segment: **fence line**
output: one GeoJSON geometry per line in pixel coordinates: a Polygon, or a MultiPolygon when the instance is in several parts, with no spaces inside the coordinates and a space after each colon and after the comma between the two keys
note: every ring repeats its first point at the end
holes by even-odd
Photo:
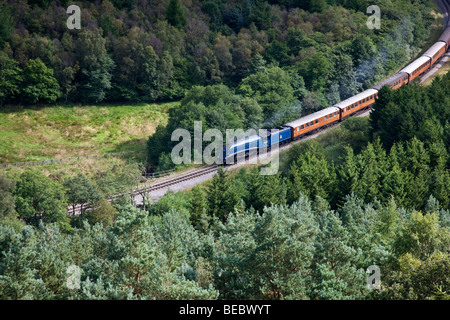
{"type": "Polygon", "coordinates": [[[7,168],[5,167],[10,167],[14,166],[18,167],[25,166],[40,165],[44,165],[54,163],[66,162],[83,159],[96,158],[111,156],[117,156],[126,154],[137,153],[142,153],[146,151],[144,150],[140,151],[130,151],[117,153],[113,153],[101,155],[94,155],[82,156],[66,158],[59,159],[55,159],[36,161],[19,162],[15,163],[0,164],[0,167],[7,168]]]}

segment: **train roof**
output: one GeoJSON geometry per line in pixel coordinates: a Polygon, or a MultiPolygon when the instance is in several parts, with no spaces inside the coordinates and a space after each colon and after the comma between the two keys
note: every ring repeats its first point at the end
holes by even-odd
{"type": "MultiPolygon", "coordinates": [[[[447,26],[449,27],[446,27],[444,31],[440,37],[438,41],[442,41],[448,43],[446,44],[450,44],[450,25],[447,26]]],[[[449,22],[450,24],[450,20],[449,18],[449,22]]]]}
{"type": "Polygon", "coordinates": [[[371,88],[375,90],[380,90],[383,86],[387,84],[389,85],[401,79],[406,76],[407,78],[408,74],[404,72],[400,72],[382,81],[376,85],[371,88]]]}
{"type": "Polygon", "coordinates": [[[287,126],[283,125],[276,128],[271,129],[267,129],[264,133],[264,131],[259,131],[259,136],[263,138],[266,138],[271,136],[275,134],[275,130],[278,130],[278,133],[282,132],[286,130],[290,130],[291,128],[287,126]]]}
{"type": "Polygon", "coordinates": [[[251,136],[245,137],[237,140],[237,141],[227,144],[227,147],[230,148],[236,147],[241,145],[244,143],[250,143],[255,142],[262,139],[261,138],[259,135],[253,135],[251,136]]]}
{"type": "Polygon", "coordinates": [[[425,63],[430,61],[430,58],[428,57],[421,56],[421,57],[417,59],[410,64],[399,72],[405,72],[409,74],[416,70],[425,63]]]}
{"type": "Polygon", "coordinates": [[[343,108],[353,104],[362,100],[370,96],[378,93],[378,90],[372,89],[368,89],[358,94],[340,102],[338,104],[334,105],[334,107],[341,108],[343,108]]]}
{"type": "Polygon", "coordinates": [[[446,45],[444,42],[439,41],[432,45],[423,55],[428,57],[433,58],[434,55],[446,45]]]}
{"type": "Polygon", "coordinates": [[[333,106],[334,107],[329,107],[325,109],[316,112],[303,117],[288,123],[283,126],[287,126],[295,128],[301,125],[309,122],[313,120],[317,119],[334,112],[338,112],[340,110],[339,109],[333,106]]]}

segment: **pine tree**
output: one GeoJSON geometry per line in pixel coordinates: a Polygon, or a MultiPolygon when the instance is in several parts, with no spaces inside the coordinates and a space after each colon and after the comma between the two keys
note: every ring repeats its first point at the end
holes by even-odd
{"type": "Polygon", "coordinates": [[[239,204],[240,200],[240,195],[239,191],[228,176],[226,172],[223,168],[219,168],[218,172],[213,178],[207,190],[207,194],[209,213],[211,216],[216,217],[225,222],[229,213],[234,211],[234,207],[239,204]]]}
{"type": "Polygon", "coordinates": [[[35,239],[34,230],[29,226],[25,227],[21,233],[15,233],[12,228],[0,225],[0,235],[2,244],[8,244],[2,248],[3,255],[0,259],[0,268],[1,272],[0,279],[0,299],[5,300],[18,300],[23,299],[27,300],[38,299],[51,299],[55,297],[46,287],[46,285],[33,265],[31,261],[36,261],[39,257],[35,247],[35,239]]]}
{"type": "Polygon", "coordinates": [[[184,10],[180,3],[180,0],[170,0],[170,1],[166,10],[166,17],[168,22],[173,26],[179,29],[183,28],[186,24],[186,19],[185,15],[184,10]]]}
{"type": "Polygon", "coordinates": [[[190,220],[194,227],[198,230],[206,231],[208,228],[211,221],[211,217],[207,215],[208,209],[207,205],[207,201],[205,193],[202,188],[197,186],[192,189],[192,192],[189,205],[190,205],[190,220]]]}
{"type": "Polygon", "coordinates": [[[343,204],[347,195],[353,193],[356,189],[359,177],[359,168],[352,148],[347,146],[344,149],[345,153],[342,164],[339,166],[337,171],[338,183],[339,188],[337,190],[339,197],[338,203],[343,204]]]}
{"type": "Polygon", "coordinates": [[[13,192],[15,188],[15,182],[0,174],[0,220],[9,217],[15,217],[16,215],[15,207],[15,203],[13,195],[13,192]]]}
{"type": "Polygon", "coordinates": [[[392,242],[401,225],[401,217],[395,201],[392,197],[388,204],[378,210],[376,218],[374,222],[373,231],[379,234],[382,240],[388,243],[392,242]]]}
{"type": "Polygon", "coordinates": [[[305,299],[307,290],[305,279],[313,257],[314,245],[314,240],[318,230],[317,223],[310,208],[310,203],[306,206],[301,205],[301,202],[296,202],[291,207],[274,206],[264,209],[264,213],[258,220],[252,233],[256,246],[249,256],[245,266],[254,274],[255,298],[288,299],[305,299]]]}
{"type": "Polygon", "coordinates": [[[317,298],[320,296],[333,295],[337,297],[351,299],[357,299],[364,295],[364,273],[363,269],[358,269],[356,262],[360,260],[361,251],[351,247],[349,242],[350,238],[348,231],[344,228],[340,219],[333,214],[330,214],[328,219],[315,240],[315,251],[313,261],[311,268],[314,270],[321,270],[325,273],[327,269],[333,271],[336,279],[342,280],[334,280],[334,285],[326,295],[323,286],[322,272],[313,274],[310,280],[312,282],[310,296],[312,298],[317,298]]]}
{"type": "Polygon", "coordinates": [[[292,164],[290,170],[291,182],[291,186],[289,189],[290,195],[290,199],[294,201],[296,200],[300,192],[312,199],[319,196],[325,199],[330,200],[334,197],[333,193],[337,179],[333,164],[330,165],[324,157],[320,155],[317,157],[312,152],[308,151],[301,154],[300,158],[292,164]]]}
{"type": "Polygon", "coordinates": [[[379,193],[383,170],[385,162],[385,153],[384,151],[379,154],[380,148],[375,144],[369,143],[365,149],[357,156],[358,166],[361,170],[359,179],[355,189],[355,194],[367,202],[372,202],[379,193]]]}

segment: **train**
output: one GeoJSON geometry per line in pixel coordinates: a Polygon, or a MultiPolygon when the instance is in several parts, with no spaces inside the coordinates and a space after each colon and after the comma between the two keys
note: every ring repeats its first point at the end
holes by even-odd
{"type": "MultiPolygon", "coordinates": [[[[356,114],[363,110],[371,108],[378,97],[379,90],[384,86],[389,86],[394,90],[411,83],[436,64],[445,54],[448,50],[450,45],[450,19],[446,18],[444,20],[445,26],[444,30],[437,42],[435,43],[418,58],[394,75],[382,81],[371,88],[338,103],[332,106],[300,118],[273,129],[267,129],[265,133],[248,136],[226,145],[218,157],[218,163],[222,165],[229,165],[235,163],[238,158],[246,158],[252,153],[258,153],[263,149],[270,150],[274,144],[280,146],[294,141],[330,126],[334,125],[356,114]]],[[[441,2],[447,11],[446,15],[450,14],[450,4],[445,0],[441,2]]]]}

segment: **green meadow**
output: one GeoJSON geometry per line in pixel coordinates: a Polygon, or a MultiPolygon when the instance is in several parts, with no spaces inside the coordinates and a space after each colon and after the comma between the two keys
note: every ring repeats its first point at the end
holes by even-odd
{"type": "Polygon", "coordinates": [[[27,161],[36,161],[65,158],[79,156],[95,155],[131,151],[140,151],[145,150],[147,140],[159,124],[167,125],[169,108],[177,106],[178,102],[168,103],[125,105],[80,106],[52,106],[19,108],[18,106],[3,109],[0,113],[0,163],[11,163],[27,161]]]}

